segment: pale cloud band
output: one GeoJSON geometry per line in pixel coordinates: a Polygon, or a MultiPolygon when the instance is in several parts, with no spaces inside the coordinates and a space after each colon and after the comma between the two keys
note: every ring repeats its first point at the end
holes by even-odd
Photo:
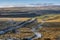
{"type": "Polygon", "coordinates": [[[24,6],[29,7],[39,6],[48,5],[60,5],[60,0],[0,0],[0,7],[16,7],[14,6],[19,7],[23,7],[21,6],[26,7],[24,6]]]}

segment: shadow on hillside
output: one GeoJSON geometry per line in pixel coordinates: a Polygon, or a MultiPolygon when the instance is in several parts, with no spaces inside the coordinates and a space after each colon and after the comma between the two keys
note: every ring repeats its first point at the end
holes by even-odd
{"type": "Polygon", "coordinates": [[[60,27],[60,22],[47,22],[42,25],[45,27],[60,27]]]}

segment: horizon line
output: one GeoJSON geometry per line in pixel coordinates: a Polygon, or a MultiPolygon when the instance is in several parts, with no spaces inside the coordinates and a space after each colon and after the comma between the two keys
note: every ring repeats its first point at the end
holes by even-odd
{"type": "Polygon", "coordinates": [[[0,8],[11,7],[36,7],[47,6],[60,6],[60,4],[56,4],[46,5],[41,5],[35,4],[37,5],[33,4],[32,5],[30,4],[28,5],[4,5],[0,6],[0,8]]]}

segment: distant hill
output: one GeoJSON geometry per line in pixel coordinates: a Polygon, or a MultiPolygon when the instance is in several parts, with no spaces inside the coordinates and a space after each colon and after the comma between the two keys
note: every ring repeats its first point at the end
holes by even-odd
{"type": "Polygon", "coordinates": [[[32,12],[37,12],[35,11],[40,12],[38,11],[43,12],[47,12],[47,11],[51,13],[52,12],[56,13],[54,12],[58,13],[60,10],[60,5],[52,5],[50,6],[46,6],[34,7],[12,7],[4,8],[0,8],[0,12],[3,13],[7,12],[8,14],[8,12],[13,13],[27,13],[27,12],[31,13],[32,12]]]}
{"type": "Polygon", "coordinates": [[[53,6],[46,6],[34,7],[14,7],[4,8],[0,8],[0,15],[13,15],[11,16],[15,15],[19,16],[17,15],[21,16],[20,15],[22,16],[23,14],[24,16],[29,15],[36,16],[37,15],[50,14],[57,14],[55,13],[60,14],[60,6],[55,5],[53,6]]]}
{"type": "Polygon", "coordinates": [[[40,6],[36,7],[12,7],[0,8],[0,11],[4,10],[7,11],[12,11],[16,10],[17,12],[17,10],[21,11],[25,11],[36,10],[60,10],[60,5],[51,5],[49,6],[42,6],[38,7],[40,6]]]}

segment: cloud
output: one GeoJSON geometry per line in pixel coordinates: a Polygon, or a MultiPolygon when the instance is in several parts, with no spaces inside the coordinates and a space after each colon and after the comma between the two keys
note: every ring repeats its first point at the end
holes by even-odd
{"type": "Polygon", "coordinates": [[[0,8],[4,8],[13,7],[37,7],[49,5],[60,5],[60,4],[54,4],[50,3],[46,3],[44,4],[22,4],[10,5],[0,5],[0,8]]]}
{"type": "Polygon", "coordinates": [[[0,8],[3,8],[6,7],[4,8],[9,7],[15,7],[12,5],[2,5],[4,6],[0,6],[0,8]]]}

